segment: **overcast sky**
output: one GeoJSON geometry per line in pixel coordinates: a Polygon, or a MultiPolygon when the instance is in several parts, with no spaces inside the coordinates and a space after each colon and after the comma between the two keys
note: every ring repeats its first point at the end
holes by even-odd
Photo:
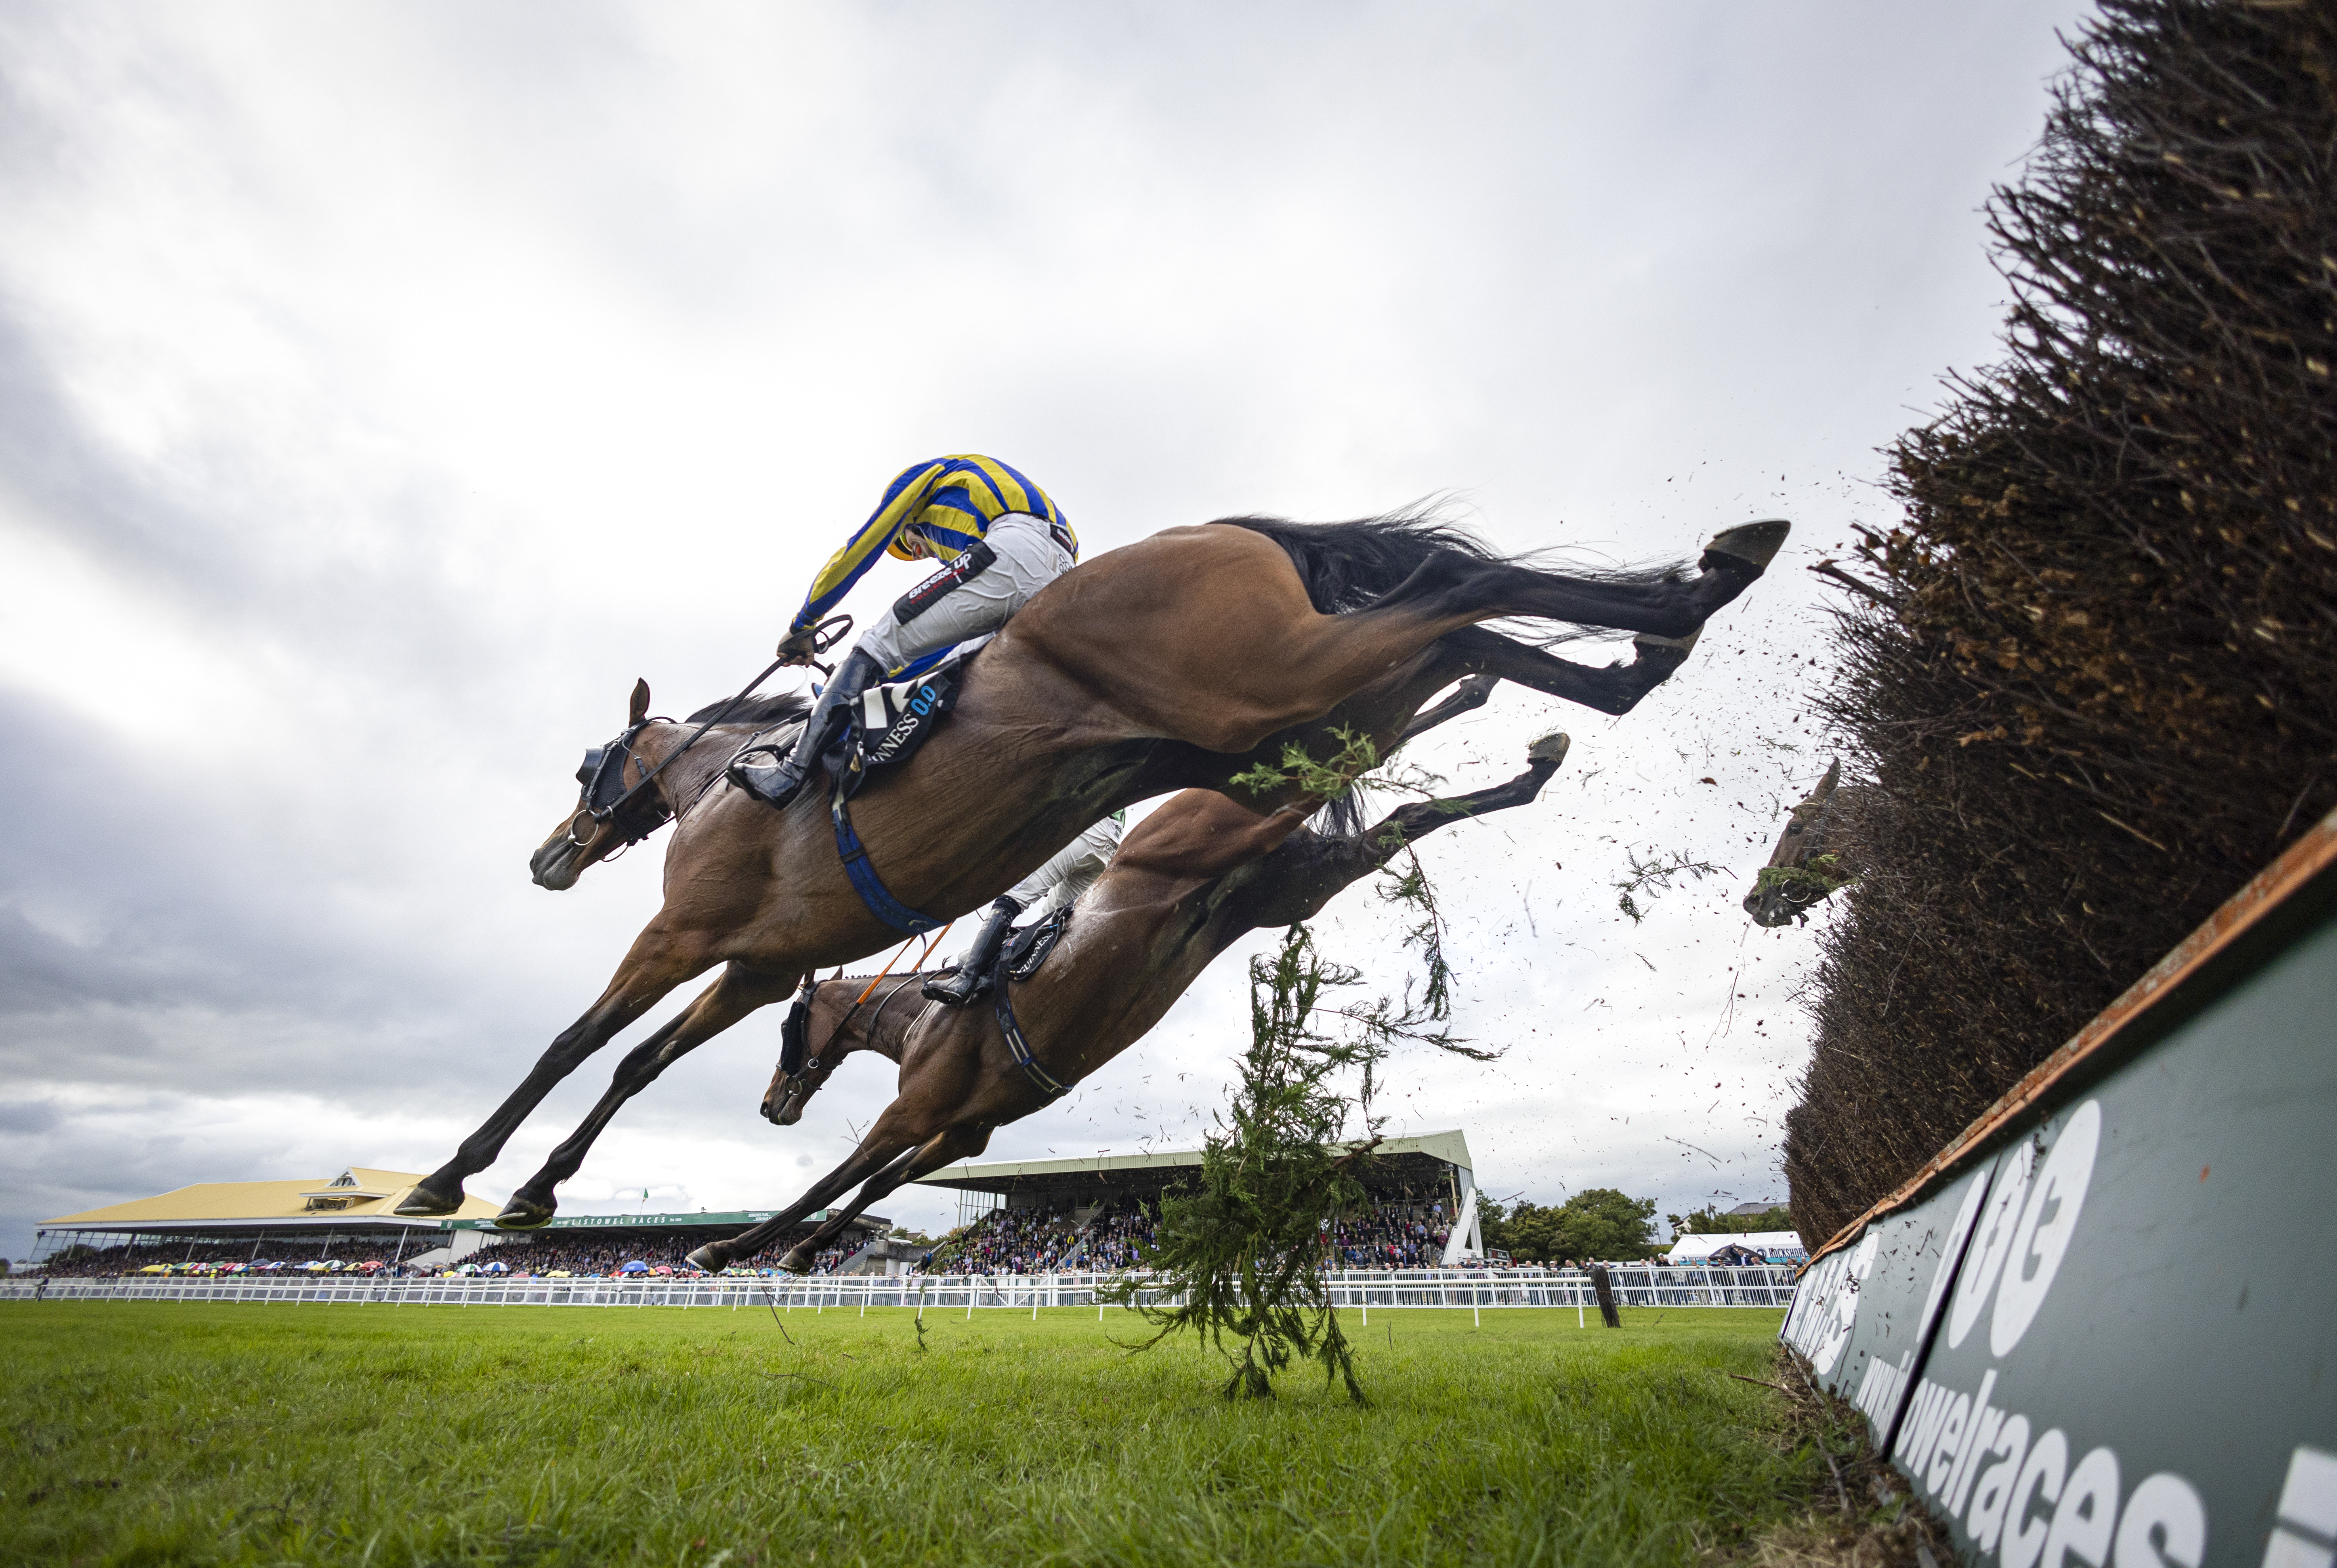
{"type": "MultiPolygon", "coordinates": [[[[1499,545],[1674,557],[1749,516],[1794,517],[1794,544],[1667,687],[1619,721],[1514,691],[1419,750],[1462,788],[1509,778],[1532,736],[1563,727],[1577,745],[1537,806],[1441,833],[1423,851],[1452,921],[1462,1034],[1511,1050],[1496,1066],[1400,1057],[1391,1132],[1464,1128],[1486,1187],[1549,1201],[1599,1185],[1688,1205],[1785,1196],[1776,1152],[1808,1028],[1790,999],[1816,930],[1754,931],[1736,901],[1825,752],[1802,704],[1827,674],[1814,563],[1857,521],[1889,522],[1876,449],[1939,403],[1941,374],[1990,359],[2004,291],[1986,261],[1979,206],[2032,146],[2074,5],[1200,5],[73,4],[0,3],[0,726],[10,800],[0,879],[0,1251],[23,1256],[36,1220],[191,1182],[435,1167],[589,1002],[654,906],[662,837],[557,896],[529,885],[525,857],[572,802],[577,756],[617,730],[636,674],[676,713],[729,691],[762,663],[814,571],[904,463],[949,451],[994,454],[1048,486],[1095,554],[1165,527],[1245,511],[1333,519],[1442,495],[1499,545]],[[1652,849],[1728,867],[1619,912],[1614,883],[1652,849]]],[[[562,1195],[566,1212],[777,1206],[843,1154],[892,1090],[882,1063],[851,1063],[792,1130],[754,1113],[778,1044],[775,1008],[700,1050],[626,1112],[562,1195]]],[[[1002,1159],[1192,1143],[1207,1126],[1246,1026],[1244,956],[1223,957],[1152,1035],[1066,1101],[997,1134],[1002,1159]]],[[[498,1199],[532,1171],[605,1083],[612,1050],[557,1093],[473,1190],[498,1199]]],[[[1333,956],[1400,976],[1394,925],[1363,887],[1319,925],[1333,956]]],[[[914,1225],[950,1223],[954,1198],[911,1191],[881,1207],[914,1225]]],[[[888,563],[853,602],[864,618],[914,577],[888,563]]]]}

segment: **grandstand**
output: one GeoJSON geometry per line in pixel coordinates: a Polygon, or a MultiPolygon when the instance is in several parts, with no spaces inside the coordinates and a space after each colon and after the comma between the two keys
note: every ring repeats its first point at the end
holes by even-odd
{"type": "MultiPolygon", "coordinates": [[[[687,1252],[708,1240],[738,1234],[773,1212],[559,1216],[538,1232],[503,1233],[494,1224],[500,1205],[473,1196],[453,1218],[406,1219],[393,1212],[421,1175],[353,1167],[330,1179],[197,1183],[165,1193],[44,1221],[37,1230],[34,1265],[50,1275],[105,1278],[142,1272],[262,1273],[288,1270],[430,1271],[449,1268],[499,1273],[582,1275],[685,1270],[687,1252]]],[[[864,1215],[820,1259],[816,1272],[830,1273],[869,1262],[862,1256],[892,1222],[864,1215]]],[[[826,1217],[824,1210],[809,1218],[758,1260],[766,1266],[826,1217]]],[[[875,1272],[901,1271],[900,1259],[877,1259],[875,1272]]]]}
{"type": "MultiPolygon", "coordinates": [[[[497,1230],[492,1219],[458,1219],[449,1228],[480,1237],[475,1249],[465,1252],[464,1261],[479,1269],[550,1276],[608,1275],[622,1271],[673,1272],[688,1270],[687,1253],[710,1240],[729,1238],[772,1216],[775,1210],[717,1212],[557,1216],[538,1230],[515,1233],[497,1230]]],[[[836,1244],[821,1250],[813,1272],[830,1275],[851,1269],[893,1227],[890,1220],[865,1214],[853,1220],[836,1244]]],[[[807,1218],[749,1265],[770,1269],[794,1242],[811,1233],[829,1214],[823,1210],[807,1218]]],[[[878,1259],[875,1272],[898,1272],[893,1259],[878,1259]]]]}
{"type": "MultiPolygon", "coordinates": [[[[969,1163],[948,1167],[922,1179],[922,1184],[957,1191],[961,1230],[924,1266],[932,1273],[1024,1274],[1129,1268],[1150,1240],[1160,1197],[1196,1181],[1203,1157],[1198,1149],[1079,1159],[969,1163]]],[[[1384,1142],[1357,1172],[1373,1202],[1368,1212],[1351,1217],[1331,1239],[1338,1269],[1429,1268],[1475,1260],[1482,1254],[1472,1161],[1462,1132],[1452,1131],[1384,1142]]]]}
{"type": "MultiPolygon", "coordinates": [[[[41,1221],[32,1262],[49,1272],[100,1277],[162,1268],[276,1266],[298,1268],[328,1261],[373,1261],[390,1268],[452,1262],[455,1250],[441,1220],[400,1218],[392,1211],[421,1175],[350,1166],[336,1176],[285,1181],[195,1183],[165,1193],[41,1221]]],[[[474,1225],[497,1211],[494,1203],[471,1197],[458,1216],[474,1225]]]]}

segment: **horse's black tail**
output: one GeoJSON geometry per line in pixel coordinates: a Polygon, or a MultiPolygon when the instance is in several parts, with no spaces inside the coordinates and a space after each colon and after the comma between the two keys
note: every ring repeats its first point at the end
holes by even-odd
{"type": "Polygon", "coordinates": [[[1336,614],[1362,609],[1400,585],[1424,561],[1438,551],[1456,551],[1485,561],[1500,558],[1474,536],[1420,509],[1372,518],[1315,524],[1257,516],[1219,518],[1216,522],[1261,534],[1281,545],[1293,563],[1318,614],[1336,614]]]}
{"type": "MultiPolygon", "coordinates": [[[[1364,609],[1401,584],[1430,554],[1451,550],[1484,561],[1505,561],[1542,570],[1561,568],[1568,576],[1596,583],[1647,583],[1677,579],[1687,572],[1687,562],[1666,561],[1610,564],[1553,557],[1556,552],[1537,551],[1521,557],[1504,557],[1469,533],[1441,519],[1428,504],[1381,516],[1345,522],[1313,524],[1256,516],[1219,518],[1216,522],[1259,533],[1279,544],[1293,563],[1317,613],[1336,614],[1364,609]]],[[[1604,627],[1567,627],[1554,630],[1545,622],[1513,632],[1535,645],[1547,645],[1582,635],[1609,635],[1604,627]]]]}

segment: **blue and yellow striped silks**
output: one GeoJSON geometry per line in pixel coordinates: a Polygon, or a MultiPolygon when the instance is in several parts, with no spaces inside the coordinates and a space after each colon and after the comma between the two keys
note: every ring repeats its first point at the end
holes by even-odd
{"type": "Polygon", "coordinates": [[[911,558],[900,541],[910,531],[924,536],[942,561],[951,561],[985,534],[995,519],[1011,512],[1040,515],[1054,524],[1076,560],[1077,538],[1053,502],[1032,482],[1005,464],[985,456],[961,454],[912,466],[891,481],[875,512],[819,572],[790,631],[803,631],[829,613],[883,550],[902,559],[911,558]]]}

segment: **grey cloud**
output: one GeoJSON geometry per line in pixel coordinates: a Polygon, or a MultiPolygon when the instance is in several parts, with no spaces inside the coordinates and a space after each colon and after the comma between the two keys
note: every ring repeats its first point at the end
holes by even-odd
{"type": "Polygon", "coordinates": [[[46,1132],[59,1125],[62,1116],[54,1104],[39,1102],[0,1102],[0,1132],[28,1134],[46,1132]]]}
{"type": "MultiPolygon", "coordinates": [[[[0,243],[0,527],[64,549],[126,615],[176,614],[171,638],[215,661],[231,724],[176,726],[169,750],[141,738],[140,691],[96,693],[34,651],[0,671],[13,827],[0,844],[0,1073],[12,1105],[53,1108],[0,1148],[0,1225],[200,1179],[304,1173],[334,1159],[436,1161],[597,991],[657,898],[656,845],[556,898],[526,887],[520,861],[567,800],[576,754],[612,730],[635,673],[680,712],[756,669],[801,585],[897,465],[931,450],[992,449],[1045,481],[1096,549],[1241,509],[1345,515],[1452,488],[1511,546],[1594,542],[1627,556],[1691,549],[1707,524],[1787,507],[1815,545],[1878,504],[1857,485],[1938,369],[1986,354],[1997,315],[1971,209],[2035,132],[2057,8],[1997,4],[1935,14],[1822,5],[1707,16],[1466,4],[1129,10],[1065,5],[757,12],[739,31],[649,6],[364,7],[277,15],[229,47],[170,7],[0,12],[0,179],[21,220],[0,243]],[[222,394],[194,321],[264,345],[222,394]],[[183,177],[219,193],[191,227],[155,188],[183,177]],[[902,93],[900,63],[939,59],[955,91],[902,93]]],[[[1791,702],[1777,650],[1807,635],[1797,559],[1700,649],[1696,666],[1620,727],[1508,698],[1432,762],[1463,778],[1563,721],[1578,752],[1532,820],[1436,841],[1467,984],[1465,1033],[1544,1031],[1495,1073],[1403,1063],[1417,1125],[1471,1124],[1502,1189],[1640,1183],[1685,1202],[1718,1177],[1644,1130],[1706,1113],[1660,1073],[1676,1034],[1707,1031],[1673,977],[1755,970],[1782,995],[1795,946],[1737,950],[1741,917],[1678,899],[1649,919],[1657,979],[1613,941],[1609,863],[1654,839],[1727,853],[1736,824],[1662,796],[1677,745],[1716,751],[1710,773],[1791,702]]],[[[887,1098],[888,1073],[846,1073],[792,1138],[752,1121],[775,1031],[768,1014],[681,1065],[623,1117],[590,1179],[664,1149],[694,1193],[773,1201],[887,1098]]],[[[1077,1106],[1001,1132],[997,1156],[1201,1132],[1245,1015],[1236,954],[1077,1106]]],[[[606,1058],[557,1094],[491,1178],[529,1164],[606,1083],[606,1058]]],[[[1395,951],[1360,895],[1329,919],[1342,954],[1395,951]]],[[[1722,1039],[1731,1073],[1788,1070],[1790,1049],[1722,1039]]]]}

